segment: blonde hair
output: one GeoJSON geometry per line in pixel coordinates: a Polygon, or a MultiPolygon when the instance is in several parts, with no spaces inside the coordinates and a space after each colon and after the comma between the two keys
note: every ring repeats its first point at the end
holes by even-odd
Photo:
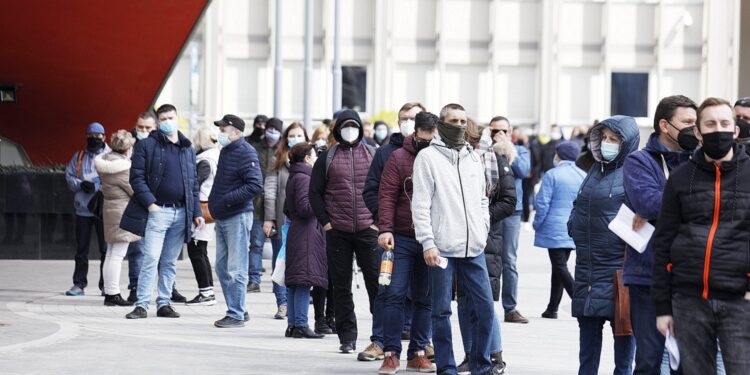
{"type": "Polygon", "coordinates": [[[121,129],[112,134],[110,138],[110,146],[112,150],[121,154],[125,154],[134,144],[135,140],[130,132],[121,129]]]}
{"type": "Polygon", "coordinates": [[[326,132],[330,134],[330,129],[328,129],[328,127],[324,125],[319,125],[314,131],[311,138],[311,142],[313,142],[313,143],[318,140],[316,139],[322,138],[327,140],[327,136],[326,132]]]}
{"type": "Polygon", "coordinates": [[[212,129],[207,126],[201,126],[197,131],[194,137],[194,144],[197,151],[202,151],[217,147],[218,147],[216,142],[217,138],[217,133],[215,129],[212,129]]]}

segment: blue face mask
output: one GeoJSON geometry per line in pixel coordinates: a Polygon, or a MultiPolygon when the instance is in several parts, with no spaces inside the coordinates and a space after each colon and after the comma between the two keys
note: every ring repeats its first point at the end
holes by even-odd
{"type": "Polygon", "coordinates": [[[138,140],[142,140],[148,138],[148,137],[150,133],[148,132],[137,132],[137,138],[138,140]]]}
{"type": "Polygon", "coordinates": [[[279,141],[281,134],[280,132],[274,129],[275,130],[266,130],[265,132],[265,136],[267,140],[271,142],[275,142],[279,141]]]}
{"type": "Polygon", "coordinates": [[[388,130],[386,129],[379,129],[375,131],[375,138],[379,140],[382,140],[386,138],[388,134],[388,130]]]}
{"type": "Polygon", "coordinates": [[[603,160],[610,161],[614,160],[619,153],[620,149],[620,145],[615,143],[602,142],[600,148],[603,160]]]}
{"type": "Polygon", "coordinates": [[[159,130],[165,135],[169,135],[173,134],[176,129],[176,121],[174,120],[166,120],[161,122],[159,126],[159,130]]]}
{"type": "Polygon", "coordinates": [[[289,147],[290,148],[294,147],[297,144],[301,142],[302,142],[303,138],[299,137],[294,137],[292,138],[288,138],[287,143],[289,147]]]}
{"type": "Polygon", "coordinates": [[[217,142],[223,147],[224,147],[230,144],[231,142],[230,138],[229,140],[229,135],[225,133],[219,133],[217,138],[217,142]]]}

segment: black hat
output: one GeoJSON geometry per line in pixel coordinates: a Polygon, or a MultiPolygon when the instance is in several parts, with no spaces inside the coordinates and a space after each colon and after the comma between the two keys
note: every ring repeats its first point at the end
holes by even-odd
{"type": "Polygon", "coordinates": [[[267,119],[266,125],[266,129],[272,128],[277,130],[277,131],[281,132],[283,128],[283,122],[279,119],[274,117],[267,119]]]}
{"type": "Polygon", "coordinates": [[[262,114],[258,114],[254,119],[253,125],[256,125],[260,123],[265,123],[268,121],[268,117],[262,114]]]}
{"type": "Polygon", "coordinates": [[[231,126],[243,132],[245,128],[245,124],[243,120],[235,115],[227,114],[220,121],[216,121],[213,123],[217,126],[231,126]]]}
{"type": "Polygon", "coordinates": [[[559,143],[556,147],[556,152],[559,158],[559,159],[569,161],[575,161],[578,157],[580,153],[580,147],[575,142],[569,141],[564,141],[559,143]]]}

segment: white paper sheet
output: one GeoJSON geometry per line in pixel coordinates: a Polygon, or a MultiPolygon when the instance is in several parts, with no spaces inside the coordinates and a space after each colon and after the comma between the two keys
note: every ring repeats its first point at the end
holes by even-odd
{"type": "Polygon", "coordinates": [[[640,253],[643,253],[656,227],[647,222],[640,230],[636,231],[632,230],[632,225],[635,215],[624,203],[620,208],[616,217],[609,223],[608,228],[630,246],[640,253]]]}
{"type": "Polygon", "coordinates": [[[667,332],[665,343],[665,348],[667,349],[669,356],[670,366],[675,372],[678,368],[680,363],[680,355],[677,342],[675,338],[671,334],[669,330],[667,332]]]}

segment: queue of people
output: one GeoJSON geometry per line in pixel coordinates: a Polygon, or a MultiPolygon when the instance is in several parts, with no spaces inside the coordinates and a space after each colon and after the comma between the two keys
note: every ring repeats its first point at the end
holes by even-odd
{"type": "Polygon", "coordinates": [[[177,318],[176,261],[186,243],[199,293],[187,305],[216,305],[213,276],[215,270],[227,308],[224,316],[213,323],[218,328],[242,328],[249,320],[245,294],[260,292],[263,244],[269,239],[272,246],[271,272],[283,270],[283,278],[272,285],[277,307],[273,318],[288,320],[284,337],[318,339],[335,333],[342,353],[356,352],[359,333],[352,292],[353,264],[362,272],[372,320],[370,343],[356,356],[359,361],[380,361],[379,374],[394,374],[401,369],[402,338],[408,340],[405,370],[446,374],[502,374],[506,371],[499,318],[495,311],[495,301],[502,302],[504,323],[530,323],[518,310],[518,241],[523,221],[532,218],[525,203],[533,203],[534,246],[546,249],[550,263],[550,295],[541,317],[557,320],[563,295],[569,296],[579,328],[579,375],[599,373],[603,328],[608,322],[614,332],[614,374],[665,374],[665,336],[675,337],[682,353],[682,365],[667,372],[681,374],[750,373],[750,340],[746,316],[750,313],[750,237],[743,229],[750,223],[750,190],[742,182],[749,178],[750,99],[737,101],[733,107],[724,99],[708,98],[699,106],[683,95],[662,98],[655,112],[653,133],[639,152],[639,129],[633,117],[615,115],[566,141],[560,127],[554,127],[550,141],[534,146],[502,116],[493,117],[486,126],[470,118],[463,106],[451,102],[434,115],[419,103],[407,103],[398,111],[399,129],[393,133],[386,123],[375,123],[371,141],[357,111],[343,110],[309,136],[302,125],[260,115],[254,118],[251,135],[245,138],[245,120],[231,114],[198,130],[192,142],[179,130],[177,108],[168,104],[139,115],[134,131],[117,130],[106,144],[104,126],[94,122],[86,128],[87,148],[74,154],[65,176],[75,195],[78,248],[71,296],[82,296],[87,285],[88,248],[93,232],[97,234],[102,259],[100,287],[106,306],[135,306],[126,319],[147,319],[156,276],[156,317],[177,318]],[[633,248],[608,228],[623,205],[634,212],[633,231],[652,224],[656,230],[644,252],[633,248]],[[631,334],[620,334],[615,308],[615,273],[621,269],[630,303],[631,334]],[[459,364],[454,357],[451,300],[455,298],[465,356],[459,364]],[[118,285],[124,257],[129,257],[130,295],[124,298],[118,285]],[[212,267],[208,248],[213,240],[217,251],[212,267]],[[575,272],[571,275],[567,263],[575,251],[575,272]],[[540,183],[538,192],[528,191],[528,182],[540,183]],[[386,255],[392,256],[391,266],[379,267],[386,255]],[[387,272],[388,282],[378,284],[381,272],[387,272]],[[314,307],[313,323],[308,315],[311,300],[314,307]]]}

